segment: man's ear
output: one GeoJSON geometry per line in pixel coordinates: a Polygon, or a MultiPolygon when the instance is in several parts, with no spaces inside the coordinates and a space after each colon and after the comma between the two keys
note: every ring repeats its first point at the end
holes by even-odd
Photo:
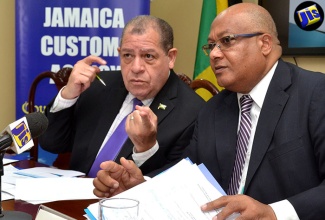
{"type": "Polygon", "coordinates": [[[176,61],[177,53],[177,49],[175,48],[173,48],[168,51],[169,67],[171,69],[173,69],[176,61]]]}
{"type": "Polygon", "coordinates": [[[273,39],[271,35],[269,34],[263,34],[261,38],[261,39],[260,43],[261,41],[260,47],[261,45],[261,51],[265,56],[269,54],[272,50],[273,46],[273,39]]]}

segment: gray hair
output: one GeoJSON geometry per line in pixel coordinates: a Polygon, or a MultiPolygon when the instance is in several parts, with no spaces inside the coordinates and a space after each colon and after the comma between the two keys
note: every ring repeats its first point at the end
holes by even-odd
{"type": "Polygon", "coordinates": [[[151,28],[157,32],[159,34],[160,38],[160,44],[162,48],[165,52],[167,54],[170,49],[173,48],[173,40],[174,40],[172,27],[165,21],[162,19],[149,15],[140,15],[132,19],[128,22],[123,30],[120,45],[122,45],[123,39],[125,34],[127,33],[140,35],[145,34],[147,30],[151,28]]]}

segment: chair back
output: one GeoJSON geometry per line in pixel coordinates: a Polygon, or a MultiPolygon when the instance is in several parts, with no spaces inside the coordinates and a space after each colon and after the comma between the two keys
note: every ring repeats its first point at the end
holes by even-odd
{"type": "Polygon", "coordinates": [[[186,74],[182,73],[176,73],[176,74],[185,84],[190,85],[192,81],[186,74]]]}
{"type": "MultiPolygon", "coordinates": [[[[32,83],[29,91],[28,102],[28,112],[30,113],[34,112],[34,108],[37,85],[44,79],[52,79],[54,82],[58,91],[64,86],[67,84],[72,68],[65,67],[67,68],[65,68],[60,69],[57,73],[50,71],[46,71],[41,73],[36,77],[32,83]]],[[[35,146],[30,149],[30,154],[31,160],[38,161],[38,139],[34,137],[33,142],[34,140],[34,145],[35,146]]]]}
{"type": "Polygon", "coordinates": [[[210,92],[212,95],[213,96],[219,93],[219,91],[217,87],[214,84],[207,80],[203,79],[196,79],[192,81],[189,86],[195,91],[199,89],[204,89],[210,92]]]}
{"type": "Polygon", "coordinates": [[[183,82],[189,86],[195,91],[199,89],[203,89],[206,90],[211,93],[212,97],[213,96],[219,93],[219,91],[217,87],[214,84],[207,80],[203,79],[199,79],[191,80],[186,74],[182,73],[177,73],[177,75],[183,82]]]}

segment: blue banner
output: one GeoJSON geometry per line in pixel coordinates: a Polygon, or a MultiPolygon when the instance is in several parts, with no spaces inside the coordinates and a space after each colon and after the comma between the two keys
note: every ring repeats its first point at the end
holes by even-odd
{"type": "MultiPolygon", "coordinates": [[[[102,70],[120,70],[119,58],[117,49],[122,31],[126,23],[132,18],[138,15],[150,13],[150,0],[110,0],[110,1],[98,0],[16,0],[16,117],[20,118],[28,113],[28,96],[30,87],[36,76],[42,72],[50,70],[55,72],[64,67],[72,67],[79,60],[91,54],[101,57],[107,61],[107,65],[99,67],[102,70]]],[[[57,94],[57,90],[50,80],[44,80],[37,87],[35,102],[35,111],[43,112],[47,103],[57,94]]]]}

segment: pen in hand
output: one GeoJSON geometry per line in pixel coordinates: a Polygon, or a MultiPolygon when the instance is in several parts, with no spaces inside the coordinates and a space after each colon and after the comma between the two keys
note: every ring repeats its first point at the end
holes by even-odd
{"type": "Polygon", "coordinates": [[[96,74],[96,78],[105,86],[106,86],[105,82],[97,75],[96,74]]]}

